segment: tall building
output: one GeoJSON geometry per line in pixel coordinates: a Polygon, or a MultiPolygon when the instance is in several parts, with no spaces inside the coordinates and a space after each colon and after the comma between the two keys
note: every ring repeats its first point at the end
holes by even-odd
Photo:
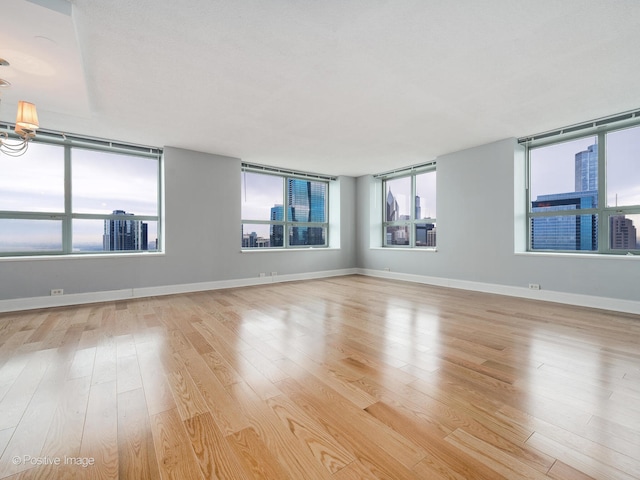
{"type": "Polygon", "coordinates": [[[386,215],[385,217],[386,221],[394,221],[399,219],[399,205],[395,197],[389,188],[387,196],[386,203],[386,215]]]}
{"type": "Polygon", "coordinates": [[[415,242],[417,246],[436,247],[436,229],[434,224],[416,224],[415,226],[416,238],[415,242]]]}
{"type": "MultiPolygon", "coordinates": [[[[104,220],[103,250],[108,251],[137,250],[148,250],[148,224],[140,220],[110,219],[112,220],[104,220]]],[[[123,210],[116,210],[112,212],[115,215],[133,215],[132,213],[128,213],[123,210]]]]}
{"type": "MultiPolygon", "coordinates": [[[[295,179],[288,179],[288,197],[287,201],[288,209],[288,220],[292,222],[325,222],[326,198],[326,183],[295,179]]],[[[292,226],[289,239],[290,245],[325,245],[325,229],[322,227],[292,226]]]]}
{"type": "MultiPolygon", "coordinates": [[[[409,245],[410,241],[409,228],[408,226],[387,226],[385,230],[386,240],[386,245],[409,245]]],[[[389,188],[386,201],[386,221],[393,221],[405,219],[409,219],[409,216],[405,215],[400,215],[399,210],[399,205],[397,200],[389,188]]]]}
{"type": "Polygon", "coordinates": [[[640,247],[637,243],[637,232],[632,220],[627,218],[623,215],[610,216],[610,229],[609,233],[610,237],[610,248],[613,249],[632,250],[640,247]]]}
{"type": "Polygon", "coordinates": [[[597,191],[584,191],[545,195],[538,196],[536,200],[532,202],[532,212],[547,212],[556,211],[564,213],[568,210],[576,210],[576,215],[564,215],[545,217],[537,217],[532,219],[531,232],[531,248],[537,250],[563,250],[592,251],[598,249],[598,233],[597,215],[579,215],[579,209],[593,208],[597,200],[597,191]]]}
{"type": "Polygon", "coordinates": [[[598,191],[598,144],[590,145],[586,150],[575,154],[575,192],[590,191],[598,191]]]}
{"type": "Polygon", "coordinates": [[[598,207],[598,145],[590,145],[586,150],[575,154],[575,191],[571,192],[543,195],[539,195],[532,203],[531,212],[551,212],[556,211],[566,213],[567,210],[576,210],[576,215],[563,215],[533,218],[531,226],[531,249],[536,250],[550,250],[593,251],[598,249],[598,219],[596,215],[580,215],[579,210],[598,207]]]}
{"type": "MultiPolygon", "coordinates": [[[[274,247],[281,247],[285,244],[283,243],[284,235],[284,225],[271,225],[270,230],[270,239],[269,246],[274,247]]],[[[275,221],[284,221],[284,209],[283,205],[274,205],[270,210],[270,220],[275,221]]]]}

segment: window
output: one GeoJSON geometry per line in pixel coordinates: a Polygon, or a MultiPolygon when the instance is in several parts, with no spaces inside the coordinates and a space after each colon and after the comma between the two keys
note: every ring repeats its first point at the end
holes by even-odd
{"type": "Polygon", "coordinates": [[[551,142],[547,138],[542,145],[532,144],[528,149],[528,182],[529,210],[528,217],[529,251],[589,252],[596,253],[640,253],[640,164],[637,159],[640,149],[640,126],[610,126],[601,126],[591,134],[575,135],[569,139],[551,142]]]}
{"type": "Polygon", "coordinates": [[[436,172],[434,163],[427,167],[412,169],[407,174],[383,175],[383,246],[400,247],[436,247],[436,172]]]}
{"type": "Polygon", "coordinates": [[[160,160],[161,150],[120,145],[116,150],[108,141],[86,140],[96,144],[105,144],[88,149],[80,139],[61,141],[53,137],[49,143],[45,135],[39,135],[38,142],[34,141],[23,156],[15,158],[0,155],[0,162],[3,173],[0,177],[0,256],[24,256],[46,254],[81,254],[132,251],[159,251],[160,160]]]}
{"type": "Polygon", "coordinates": [[[320,179],[316,177],[306,178],[300,173],[296,175],[284,175],[277,171],[266,173],[269,169],[243,165],[241,214],[242,220],[242,249],[274,248],[326,247],[328,235],[328,193],[330,177],[320,179]]]}

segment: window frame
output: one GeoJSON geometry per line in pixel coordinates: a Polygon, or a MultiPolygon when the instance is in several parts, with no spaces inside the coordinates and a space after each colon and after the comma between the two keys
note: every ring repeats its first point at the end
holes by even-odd
{"type": "Polygon", "coordinates": [[[376,178],[381,178],[382,194],[382,248],[415,249],[433,251],[437,250],[437,235],[435,245],[416,245],[416,229],[418,225],[426,225],[433,224],[436,231],[437,227],[437,212],[435,217],[416,219],[416,195],[417,197],[416,177],[419,175],[432,172],[436,173],[436,186],[437,184],[437,167],[436,162],[429,162],[429,163],[408,168],[384,174],[377,175],[376,178]],[[410,219],[405,219],[388,221],[386,217],[387,182],[408,177],[411,179],[410,206],[410,219]],[[406,245],[401,245],[391,244],[387,242],[387,227],[409,227],[409,243],[406,245]]]}
{"type": "MultiPolygon", "coordinates": [[[[10,257],[75,256],[114,255],[149,254],[164,252],[162,216],[162,190],[163,150],[159,148],[142,146],[95,138],[78,136],[43,130],[39,130],[36,138],[32,140],[33,143],[57,146],[63,149],[64,161],[63,165],[64,173],[64,210],[51,212],[0,210],[0,219],[15,220],[53,220],[61,222],[61,248],[54,250],[13,250],[0,253],[0,259],[10,257]],[[156,176],[157,186],[156,202],[157,215],[124,215],[108,214],[74,213],[72,205],[72,151],[79,149],[102,152],[157,160],[156,176]],[[157,245],[155,250],[113,250],[73,251],[73,220],[89,220],[123,220],[156,222],[157,245]]],[[[0,128],[9,129],[13,128],[13,124],[1,124],[0,128]]],[[[17,157],[10,160],[19,162],[21,157],[17,157]]]]}
{"type": "Polygon", "coordinates": [[[246,173],[275,176],[282,179],[282,196],[283,220],[257,220],[246,218],[241,214],[241,250],[250,252],[304,249],[321,249],[329,247],[329,227],[330,223],[329,214],[329,202],[331,183],[337,178],[323,175],[291,171],[270,167],[243,163],[241,168],[242,182],[246,173]],[[324,207],[324,222],[306,222],[294,221],[289,218],[288,197],[288,180],[298,180],[325,184],[324,207]],[[244,225],[258,225],[281,226],[283,230],[283,241],[281,246],[257,247],[244,246],[244,225]],[[318,228],[324,228],[324,245],[290,245],[290,229],[295,227],[318,228]]]}
{"type": "MultiPolygon", "coordinates": [[[[526,171],[525,179],[527,246],[527,252],[534,253],[556,253],[598,255],[640,255],[640,246],[636,240],[636,249],[617,249],[611,248],[610,240],[611,236],[611,218],[617,216],[640,215],[640,205],[608,206],[607,177],[607,134],[634,128],[640,129],[640,111],[612,117],[610,121],[604,120],[590,122],[548,134],[541,134],[537,138],[533,137],[519,140],[525,147],[526,171]],[[534,150],[588,137],[596,137],[598,157],[597,172],[597,206],[592,208],[538,212],[532,212],[534,199],[531,198],[531,176],[532,160],[531,155],[534,150]],[[533,249],[533,219],[537,218],[560,217],[581,217],[584,216],[596,216],[597,228],[597,248],[593,250],[539,249],[533,249]]],[[[639,230],[640,225],[635,225],[639,230]]]]}

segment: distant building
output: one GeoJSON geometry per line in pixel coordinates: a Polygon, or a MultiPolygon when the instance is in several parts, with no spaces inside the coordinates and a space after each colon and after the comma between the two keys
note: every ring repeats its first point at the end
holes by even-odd
{"type": "Polygon", "coordinates": [[[587,150],[575,154],[575,192],[590,191],[598,191],[598,145],[595,144],[588,147],[587,150]]]}
{"type": "MultiPolygon", "coordinates": [[[[271,225],[270,230],[270,246],[275,247],[281,247],[285,244],[283,243],[284,235],[284,225],[271,225]]],[[[275,221],[284,221],[284,209],[283,205],[274,205],[270,211],[270,220],[275,221]]]]}
{"type": "Polygon", "coordinates": [[[610,216],[610,248],[613,249],[632,250],[638,248],[637,241],[637,232],[632,220],[627,218],[623,215],[610,216]]]}
{"type": "Polygon", "coordinates": [[[386,216],[385,218],[387,222],[398,220],[399,218],[399,205],[395,197],[390,189],[387,195],[386,204],[386,216]]]}
{"type": "MultiPolygon", "coordinates": [[[[288,179],[288,220],[292,222],[326,222],[326,184],[312,181],[293,179],[288,179]]],[[[289,240],[289,245],[325,245],[325,229],[322,227],[294,226],[291,229],[289,240]]]]}
{"type": "Polygon", "coordinates": [[[532,218],[531,233],[531,248],[535,250],[573,250],[592,251],[598,249],[598,233],[597,215],[579,215],[579,209],[593,208],[597,198],[597,191],[587,191],[585,192],[573,192],[538,196],[536,201],[532,202],[532,212],[543,212],[556,211],[566,213],[567,210],[576,210],[576,215],[568,215],[532,218]]]}
{"type": "Polygon", "coordinates": [[[434,224],[416,224],[416,246],[436,247],[436,228],[434,224]]]}
{"type": "Polygon", "coordinates": [[[242,248],[268,248],[270,245],[270,239],[261,237],[255,232],[251,232],[250,234],[242,234],[242,248]]]}
{"type": "MultiPolygon", "coordinates": [[[[148,224],[140,220],[111,219],[104,221],[103,250],[108,251],[137,250],[135,251],[148,250],[148,224]]],[[[121,215],[132,216],[132,213],[128,213],[123,210],[114,210],[112,215],[121,215]]]]}

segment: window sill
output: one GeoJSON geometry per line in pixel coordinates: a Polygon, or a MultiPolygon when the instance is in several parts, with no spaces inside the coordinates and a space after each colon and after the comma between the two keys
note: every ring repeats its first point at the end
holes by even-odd
{"type": "Polygon", "coordinates": [[[334,247],[303,247],[301,248],[265,248],[245,249],[241,249],[240,253],[246,253],[250,254],[259,253],[272,253],[299,252],[308,252],[312,251],[315,252],[338,251],[342,249],[334,247]]]}
{"type": "Polygon", "coordinates": [[[437,253],[437,248],[427,247],[369,247],[370,250],[393,251],[401,251],[422,252],[426,252],[437,253]]]}
{"type": "Polygon", "coordinates": [[[71,259],[75,260],[80,259],[99,259],[112,258],[135,257],[149,257],[164,256],[166,252],[132,252],[130,253],[120,253],[74,254],[55,254],[49,255],[45,254],[41,255],[19,256],[12,256],[0,257],[0,262],[27,261],[43,261],[58,260],[71,259]]]}
{"type": "Polygon", "coordinates": [[[609,254],[593,253],[589,254],[585,253],[576,253],[554,252],[515,252],[516,256],[544,257],[559,258],[569,258],[592,259],[597,259],[601,260],[606,259],[622,259],[632,261],[640,261],[640,255],[636,254],[609,254]]]}

